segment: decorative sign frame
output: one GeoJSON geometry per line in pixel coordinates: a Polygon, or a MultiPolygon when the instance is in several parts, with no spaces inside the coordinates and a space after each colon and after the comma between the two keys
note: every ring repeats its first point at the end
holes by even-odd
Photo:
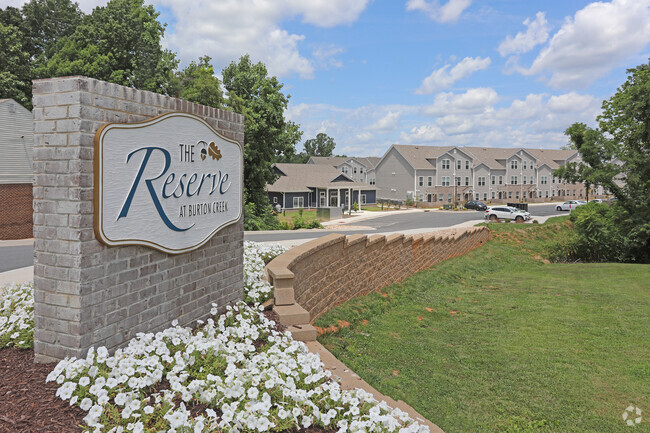
{"type": "Polygon", "coordinates": [[[178,254],[192,251],[202,246],[221,229],[239,220],[242,214],[243,168],[243,149],[240,143],[222,135],[202,118],[187,113],[171,112],[140,123],[122,124],[104,124],[95,135],[94,170],[94,228],[97,239],[109,246],[128,245],[143,245],[171,254],[178,254]]]}

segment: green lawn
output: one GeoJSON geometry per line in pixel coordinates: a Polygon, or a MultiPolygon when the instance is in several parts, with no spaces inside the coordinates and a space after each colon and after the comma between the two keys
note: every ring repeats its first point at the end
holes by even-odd
{"type": "Polygon", "coordinates": [[[449,260],[381,291],[349,302],[317,320],[316,325],[325,327],[346,319],[352,326],[320,337],[320,341],[346,364],[373,386],[394,398],[404,400],[447,432],[650,432],[650,266],[619,264],[544,264],[541,259],[546,243],[570,230],[567,222],[539,225],[494,224],[492,241],[462,257],[449,260]],[[634,428],[626,426],[622,418],[623,411],[632,403],[643,410],[644,420],[634,428]]]}

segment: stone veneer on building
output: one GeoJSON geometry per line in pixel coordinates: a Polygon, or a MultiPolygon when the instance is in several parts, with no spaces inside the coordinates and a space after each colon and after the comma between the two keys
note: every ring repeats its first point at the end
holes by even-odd
{"type": "Polygon", "coordinates": [[[34,141],[34,270],[35,322],[34,345],[36,362],[50,362],[69,356],[83,357],[89,347],[105,346],[112,350],[123,345],[139,332],[154,332],[164,329],[176,318],[181,325],[188,325],[208,315],[213,302],[221,308],[243,297],[243,219],[224,228],[201,248],[187,254],[171,255],[140,246],[109,247],[96,240],[93,227],[93,161],[95,132],[104,123],[134,123],[172,111],[186,112],[201,116],[221,134],[244,144],[244,116],[235,113],[204,106],[146,91],[142,91],[84,77],[62,77],[34,81],[33,91],[34,141]]]}

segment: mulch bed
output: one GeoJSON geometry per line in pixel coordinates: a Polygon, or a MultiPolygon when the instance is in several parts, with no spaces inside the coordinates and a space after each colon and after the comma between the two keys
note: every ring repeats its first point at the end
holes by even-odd
{"type": "Polygon", "coordinates": [[[55,382],[45,383],[46,377],[54,368],[54,364],[34,364],[34,351],[12,348],[0,349],[0,433],[53,433],[84,432],[79,426],[83,424],[85,413],[77,407],[72,407],[55,395],[58,386],[55,382]]]}
{"type": "MultiPolygon", "coordinates": [[[[12,348],[0,349],[0,433],[79,433],[84,431],[80,426],[86,413],[76,406],[72,407],[55,395],[58,385],[54,382],[46,383],[46,378],[56,364],[34,364],[34,351],[12,348]]],[[[326,430],[319,427],[298,430],[294,429],[287,433],[311,433],[332,432],[336,430],[326,430]]],[[[282,331],[287,328],[280,324],[277,316],[272,310],[268,310],[263,313],[270,319],[276,321],[276,329],[282,331]]]]}

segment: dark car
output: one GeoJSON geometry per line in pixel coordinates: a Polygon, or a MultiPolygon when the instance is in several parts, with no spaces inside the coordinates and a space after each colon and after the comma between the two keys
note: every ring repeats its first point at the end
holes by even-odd
{"type": "Polygon", "coordinates": [[[470,200],[465,203],[464,206],[467,209],[474,209],[478,211],[484,211],[487,209],[487,205],[483,202],[474,200],[470,200]]]}

